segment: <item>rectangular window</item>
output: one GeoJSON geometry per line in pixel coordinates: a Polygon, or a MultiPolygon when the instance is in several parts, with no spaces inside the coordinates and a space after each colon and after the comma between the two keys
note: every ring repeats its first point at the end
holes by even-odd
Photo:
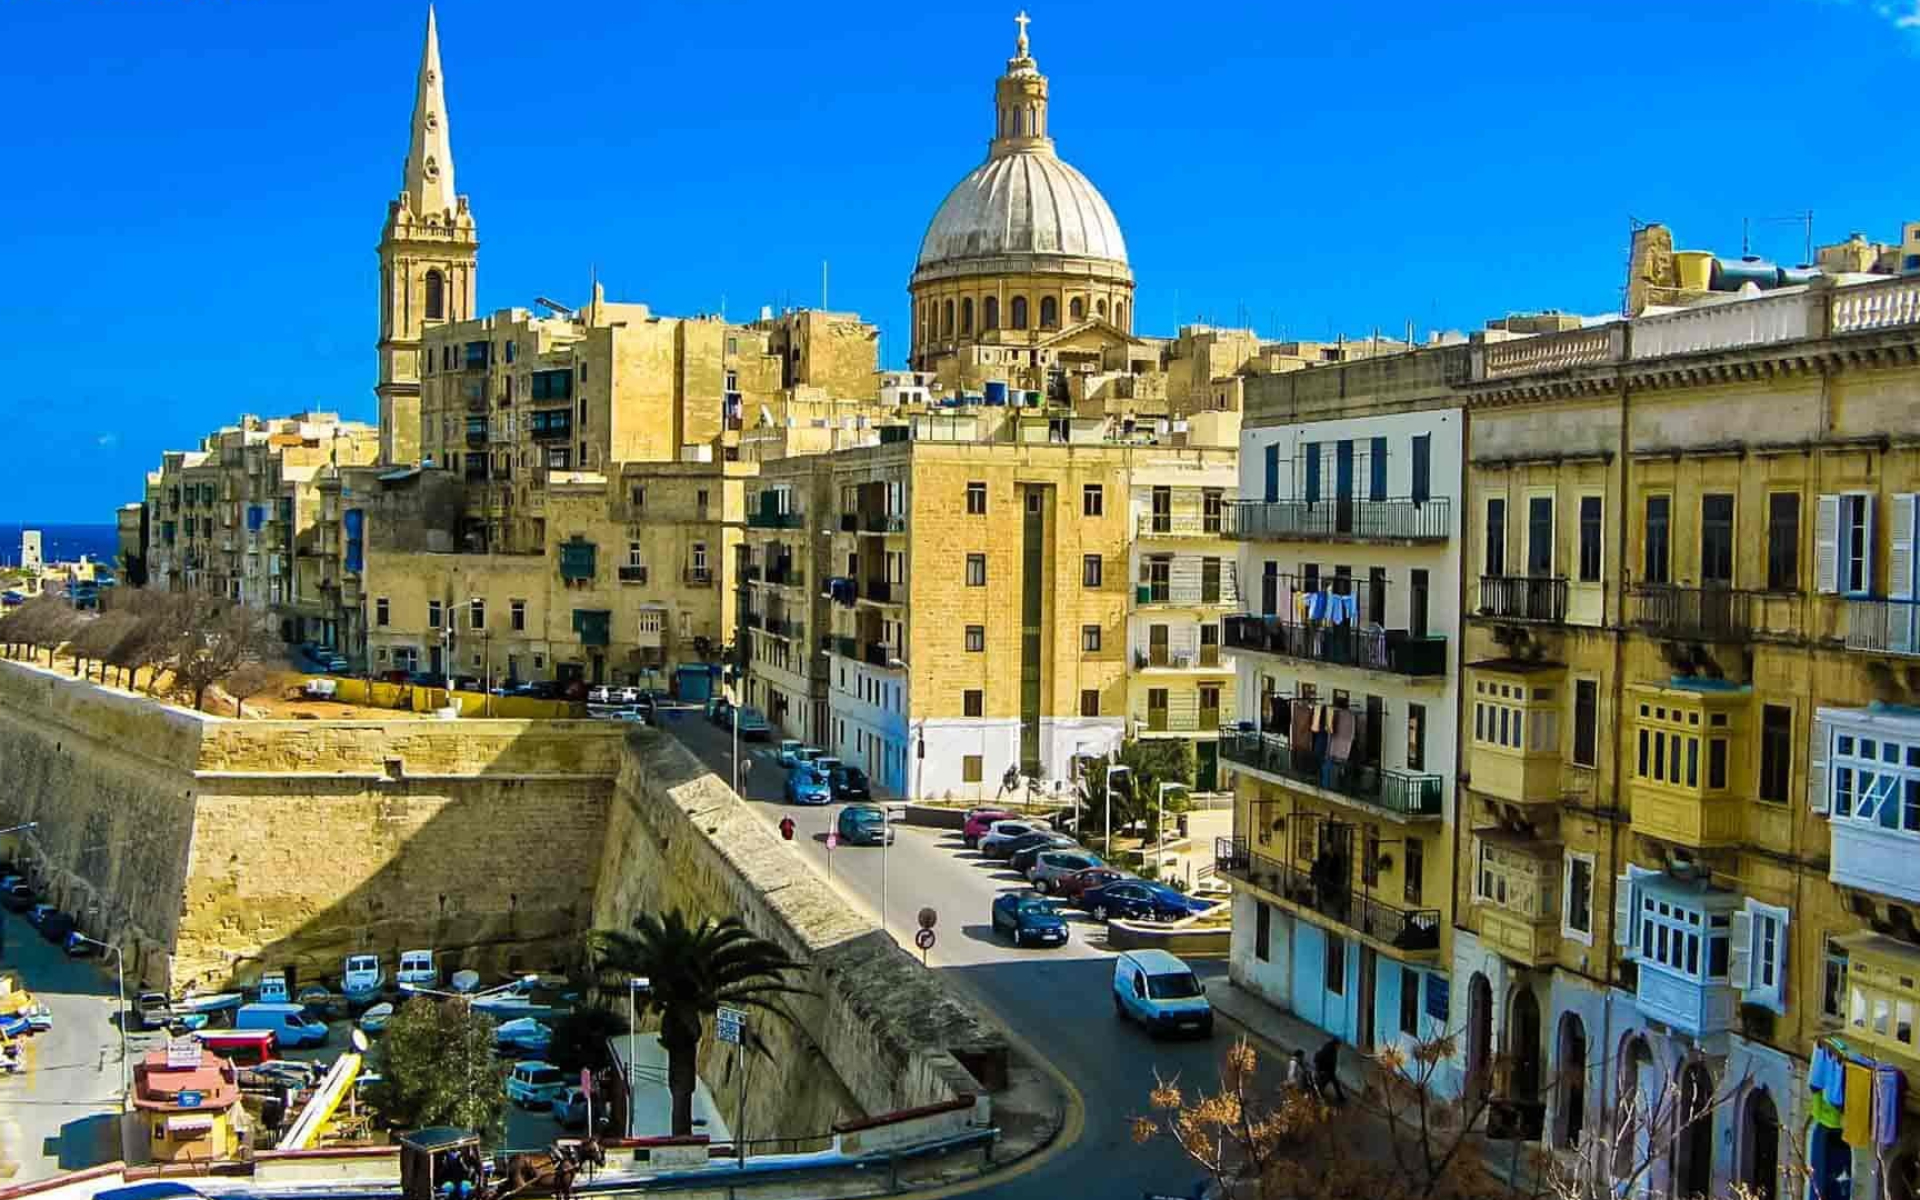
{"type": "Polygon", "coordinates": [[[1100,713],[1100,694],[1098,689],[1083,689],[1080,694],[1080,716],[1085,717],[1098,717],[1100,713]]]}
{"type": "Polygon", "coordinates": [[[984,515],[987,511],[987,485],[983,482],[969,482],[966,486],[966,511],[968,515],[984,515]]]}
{"type": "Polygon", "coordinates": [[[1426,709],[1423,703],[1408,703],[1406,767],[1409,772],[1424,772],[1425,728],[1426,709]]]}
{"type": "Polygon", "coordinates": [[[1534,496],[1528,498],[1528,529],[1527,574],[1533,577],[1546,577],[1552,575],[1554,527],[1554,502],[1551,496],[1534,496]]]}
{"type": "Polygon", "coordinates": [[[986,586],[987,568],[986,554],[977,553],[967,554],[966,565],[966,585],[972,587],[982,587],[986,586]]]}
{"type": "Polygon", "coordinates": [[[1597,767],[1598,681],[1591,679],[1576,679],[1574,685],[1574,720],[1572,758],[1578,766],[1597,767]]]}
{"type": "Polygon", "coordinates": [[[1327,993],[1334,996],[1344,996],[1346,977],[1346,944],[1342,937],[1330,933],[1325,935],[1324,986],[1327,993]]]}
{"type": "Polygon", "coordinates": [[[1421,904],[1424,881],[1424,844],[1419,838],[1409,837],[1404,846],[1405,866],[1403,874],[1403,899],[1410,905],[1417,906],[1421,904]]]}
{"type": "Polygon", "coordinates": [[[1578,581],[1583,582],[1599,582],[1601,578],[1603,524],[1603,499],[1599,496],[1583,496],[1579,502],[1579,542],[1578,581]]]}
{"type": "Polygon", "coordinates": [[[1317,503],[1320,497],[1322,461],[1322,450],[1318,443],[1308,442],[1303,445],[1305,491],[1304,498],[1309,505],[1317,503]]]}
{"type": "Polygon", "coordinates": [[[1800,533],[1800,495],[1796,493],[1774,493],[1769,495],[1768,549],[1767,584],[1770,591],[1799,591],[1798,556],[1800,533]]]}
{"type": "Polygon", "coordinates": [[[1871,497],[1860,492],[1840,496],[1839,559],[1839,590],[1848,593],[1866,593],[1872,588],[1871,557],[1871,497]]]}
{"type": "Polygon", "coordinates": [[[433,628],[440,628],[442,624],[442,602],[437,600],[430,600],[427,605],[428,613],[428,627],[433,628]]]}
{"type": "Polygon", "coordinates": [[[376,626],[385,627],[389,625],[390,606],[388,598],[383,597],[376,599],[376,626]]]}
{"type": "Polygon", "coordinates": [[[1371,501],[1383,501],[1387,499],[1388,478],[1387,473],[1387,439],[1383,437],[1375,437],[1370,440],[1368,457],[1369,477],[1369,489],[1367,498],[1371,501]]]}
{"type": "Polygon", "coordinates": [[[982,717],[984,713],[984,694],[982,690],[976,689],[968,689],[963,692],[963,715],[969,717],[982,717]]]}
{"type": "Polygon", "coordinates": [[[1784,802],[1788,800],[1792,762],[1792,710],[1785,706],[1766,704],[1762,710],[1758,795],[1761,800],[1784,802]]]}
{"type": "Polygon", "coordinates": [[[1102,586],[1103,561],[1100,555],[1095,554],[1083,556],[1083,588],[1096,589],[1102,586]]]}
{"type": "Polygon", "coordinates": [[[1506,575],[1505,562],[1506,536],[1506,502],[1504,498],[1492,498],[1487,501],[1485,515],[1484,574],[1490,576],[1502,576],[1506,575]]]}
{"type": "Polygon", "coordinates": [[[1563,933],[1591,944],[1592,926],[1592,905],[1593,859],[1589,856],[1569,852],[1566,857],[1566,872],[1563,923],[1563,933]]]}
{"type": "Polygon", "coordinates": [[[1400,974],[1399,1027],[1402,1034],[1409,1037],[1418,1037],[1419,1007],[1422,974],[1414,968],[1402,965],[1400,974]]]}
{"type": "Polygon", "coordinates": [[[476,597],[469,603],[469,616],[470,628],[474,630],[484,630],[486,626],[486,617],[485,600],[476,597]]]}
{"type": "Polygon", "coordinates": [[[1643,584],[1666,584],[1670,578],[1670,527],[1671,497],[1664,495],[1647,496],[1645,503],[1643,584]]]}
{"type": "Polygon", "coordinates": [[[1270,961],[1271,917],[1271,910],[1265,902],[1256,901],[1256,926],[1254,944],[1254,954],[1259,961],[1270,961]]]}
{"type": "Polygon", "coordinates": [[[1081,633],[1081,648],[1083,653],[1097,653],[1101,650],[1102,640],[1102,630],[1100,625],[1083,625],[1081,633]]]}
{"type": "Polygon", "coordinates": [[[1417,638],[1427,638],[1429,630],[1429,606],[1430,596],[1429,573],[1425,568],[1415,568],[1410,571],[1409,610],[1408,628],[1410,636],[1417,638]]]}
{"type": "Polygon", "coordinates": [[[983,755],[964,755],[962,761],[963,783],[981,783],[983,776],[983,755]]]}
{"type": "Polygon", "coordinates": [[[1412,451],[1411,498],[1417,505],[1430,499],[1431,479],[1432,438],[1430,434],[1415,435],[1412,440],[1412,451]]]}
{"type": "Polygon", "coordinates": [[[1734,525],[1735,505],[1732,494],[1708,494],[1701,497],[1701,575],[1703,583],[1710,586],[1731,586],[1733,582],[1734,525]]]}
{"type": "Polygon", "coordinates": [[[1104,498],[1103,485],[1097,484],[1086,484],[1083,490],[1083,516],[1098,517],[1103,515],[1104,507],[1104,498]]]}
{"type": "Polygon", "coordinates": [[[1847,951],[1835,943],[1831,935],[1823,935],[1823,968],[1821,1012],[1823,1016],[1833,1019],[1841,1019],[1843,1015],[1843,1004],[1847,994],[1848,960],[1847,951]]]}
{"type": "Polygon", "coordinates": [[[632,567],[638,567],[643,565],[642,550],[641,542],[636,541],[630,541],[628,547],[627,566],[632,567]]]}
{"type": "Polygon", "coordinates": [[[511,600],[510,605],[510,628],[515,631],[523,631],[525,627],[526,605],[525,600],[511,600]]]}
{"type": "Polygon", "coordinates": [[[965,628],[965,648],[967,652],[974,653],[984,652],[985,646],[985,635],[984,626],[978,625],[970,625],[965,628]]]}

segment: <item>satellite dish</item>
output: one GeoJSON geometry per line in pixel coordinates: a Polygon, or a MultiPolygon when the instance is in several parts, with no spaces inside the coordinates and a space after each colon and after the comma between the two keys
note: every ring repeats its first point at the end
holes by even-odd
{"type": "Polygon", "coordinates": [[[350,1041],[353,1048],[356,1052],[363,1054],[369,1050],[370,1044],[368,1037],[361,1029],[356,1028],[351,1031],[350,1041]]]}

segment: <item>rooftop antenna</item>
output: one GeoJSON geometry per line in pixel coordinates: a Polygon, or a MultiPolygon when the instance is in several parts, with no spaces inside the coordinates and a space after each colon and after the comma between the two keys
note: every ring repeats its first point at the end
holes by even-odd
{"type": "Polygon", "coordinates": [[[828,306],[829,260],[823,259],[821,267],[821,311],[827,310],[828,306]]]}
{"type": "Polygon", "coordinates": [[[1803,257],[1800,265],[1811,266],[1814,260],[1813,231],[1814,211],[1809,209],[1802,212],[1786,215],[1754,218],[1742,217],[1742,257],[1751,254],[1751,226],[1755,223],[1775,225],[1797,225],[1803,228],[1803,257]]]}

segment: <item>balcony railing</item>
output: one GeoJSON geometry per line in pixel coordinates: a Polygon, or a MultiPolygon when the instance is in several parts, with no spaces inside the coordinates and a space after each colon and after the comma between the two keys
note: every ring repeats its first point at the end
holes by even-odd
{"type": "Polygon", "coordinates": [[[857,588],[857,598],[884,604],[904,603],[906,595],[906,588],[904,582],[875,581],[868,580],[859,582],[857,588]]]}
{"type": "MultiPolygon", "coordinates": [[[[1409,818],[1441,817],[1444,779],[1440,775],[1418,774],[1372,765],[1353,759],[1340,761],[1309,746],[1295,747],[1278,735],[1239,728],[1221,730],[1219,755],[1228,761],[1340,795],[1379,810],[1409,818]]],[[[1353,745],[1356,752],[1379,733],[1369,731],[1364,715],[1354,714],[1356,729],[1353,745]]]]}
{"type": "Polygon", "coordinates": [[[802,630],[801,624],[789,618],[782,617],[776,618],[770,617],[765,621],[764,629],[768,634],[783,638],[792,638],[801,634],[802,630]]]}
{"type": "Polygon", "coordinates": [[[702,587],[713,586],[713,576],[709,568],[686,568],[683,573],[683,582],[689,586],[702,587]]]}
{"type": "Polygon", "coordinates": [[[1847,607],[1846,647],[1853,650],[1900,655],[1920,655],[1920,601],[1901,599],[1849,599],[1847,607]]]}
{"type": "Polygon", "coordinates": [[[1566,619],[1569,585],[1567,577],[1497,576],[1480,576],[1478,615],[1503,619],[1562,624],[1566,619]]]}
{"type": "Polygon", "coordinates": [[[1230,571],[1223,571],[1221,577],[1211,583],[1188,579],[1148,582],[1134,585],[1136,605],[1204,606],[1209,605],[1239,605],[1240,599],[1235,579],[1230,571]]]}
{"type": "Polygon", "coordinates": [[[1404,630],[1361,629],[1355,626],[1289,622],[1278,618],[1243,615],[1227,617],[1223,622],[1224,643],[1228,649],[1241,649],[1298,659],[1420,677],[1444,676],[1448,665],[1448,642],[1443,636],[1414,637],[1404,630]]]}
{"type": "Polygon", "coordinates": [[[800,528],[803,522],[803,514],[791,511],[779,511],[765,508],[748,512],[746,525],[751,528],[774,529],[789,529],[800,528]]]}
{"type": "Polygon", "coordinates": [[[869,512],[861,515],[861,530],[870,533],[900,533],[906,530],[906,518],[904,514],[875,513],[869,512]]]}
{"type": "Polygon", "coordinates": [[[1175,650],[1165,646],[1151,646],[1145,649],[1135,649],[1133,656],[1134,668],[1138,670],[1157,669],[1184,670],[1190,669],[1219,670],[1222,664],[1220,649],[1217,645],[1204,645],[1196,649],[1191,647],[1175,650]]]}
{"type": "Polygon", "coordinates": [[[1693,587],[1669,585],[1639,585],[1631,591],[1633,622],[1654,636],[1676,639],[1731,642],[1746,641],[1754,632],[1755,598],[1766,594],[1725,587],[1693,587]]]}
{"type": "Polygon", "coordinates": [[[1409,498],[1372,500],[1327,498],[1318,500],[1230,501],[1225,506],[1224,537],[1243,540],[1337,540],[1444,541],[1451,536],[1450,500],[1436,497],[1418,501],[1409,498]]]}
{"type": "Polygon", "coordinates": [[[749,628],[760,629],[764,624],[764,618],[762,614],[756,611],[742,609],[740,613],[740,622],[749,628]]]}
{"type": "Polygon", "coordinates": [[[1216,838],[1215,871],[1282,897],[1298,907],[1320,914],[1377,941],[1411,952],[1435,951],[1439,946],[1441,919],[1437,909],[1401,909],[1362,891],[1351,890],[1350,881],[1329,872],[1311,871],[1279,859],[1251,851],[1245,838],[1216,838]]]}
{"type": "Polygon", "coordinates": [[[617,575],[619,582],[625,583],[646,584],[648,580],[648,569],[643,565],[622,565],[617,568],[617,575]]]}
{"type": "Polygon", "coordinates": [[[863,659],[867,664],[882,667],[890,667],[904,662],[904,653],[901,648],[882,642],[869,641],[864,644],[863,659]]]}
{"type": "Polygon", "coordinates": [[[832,652],[851,659],[860,657],[859,647],[856,639],[843,635],[833,635],[831,639],[831,646],[832,652]]]}
{"type": "Polygon", "coordinates": [[[1223,513],[1209,513],[1184,512],[1180,513],[1148,513],[1140,514],[1137,523],[1137,533],[1140,538],[1189,538],[1219,536],[1223,530],[1223,513]]]}

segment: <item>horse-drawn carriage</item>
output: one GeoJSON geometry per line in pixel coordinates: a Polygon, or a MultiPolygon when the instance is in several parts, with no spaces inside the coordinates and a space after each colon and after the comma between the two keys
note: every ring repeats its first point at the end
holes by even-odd
{"type": "Polygon", "coordinates": [[[594,1139],[556,1141],[546,1152],[489,1157],[481,1150],[479,1137],[471,1131],[453,1127],[433,1127],[406,1134],[399,1139],[402,1200],[511,1200],[522,1197],[553,1197],[568,1200],[580,1172],[605,1165],[604,1151],[594,1139]]]}

